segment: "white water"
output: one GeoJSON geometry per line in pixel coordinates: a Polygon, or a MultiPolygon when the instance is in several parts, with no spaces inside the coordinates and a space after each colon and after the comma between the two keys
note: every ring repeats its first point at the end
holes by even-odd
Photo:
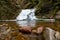
{"type": "Polygon", "coordinates": [[[37,19],[35,15],[35,9],[23,9],[16,18],[16,20],[21,20],[28,19],[32,20],[37,19]]]}
{"type": "Polygon", "coordinates": [[[16,21],[19,26],[23,27],[27,26],[28,27],[35,27],[36,25],[36,20],[25,20],[23,21],[16,21]]]}

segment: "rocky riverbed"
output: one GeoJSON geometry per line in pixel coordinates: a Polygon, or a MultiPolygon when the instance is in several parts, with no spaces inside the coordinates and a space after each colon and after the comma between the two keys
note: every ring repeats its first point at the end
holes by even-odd
{"type": "Polygon", "coordinates": [[[38,27],[43,26],[44,28],[44,29],[43,33],[38,35],[36,34],[30,33],[32,34],[22,34],[19,30],[20,26],[14,21],[11,22],[11,21],[6,22],[8,21],[4,22],[2,22],[4,21],[0,22],[0,40],[54,40],[52,39],[60,40],[60,35],[59,37],[60,33],[60,24],[59,26],[60,22],[59,21],[53,22],[47,22],[37,21],[34,28],[32,29],[36,30],[38,27]],[[52,33],[53,33],[53,34],[52,35],[52,33]],[[51,37],[52,36],[54,37],[51,37]]]}

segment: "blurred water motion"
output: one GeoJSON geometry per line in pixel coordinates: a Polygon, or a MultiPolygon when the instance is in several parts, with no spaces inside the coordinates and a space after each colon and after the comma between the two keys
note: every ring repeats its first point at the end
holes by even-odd
{"type": "Polygon", "coordinates": [[[27,20],[23,21],[16,21],[19,26],[24,27],[24,26],[35,27],[36,25],[36,20],[27,20]]]}
{"type": "Polygon", "coordinates": [[[35,10],[37,9],[22,9],[22,10],[16,18],[16,20],[21,20],[28,19],[32,20],[37,19],[35,15],[35,10]]]}

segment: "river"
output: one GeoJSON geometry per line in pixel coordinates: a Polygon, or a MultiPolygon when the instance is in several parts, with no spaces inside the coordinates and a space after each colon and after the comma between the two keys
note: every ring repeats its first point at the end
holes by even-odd
{"type": "MultiPolygon", "coordinates": [[[[13,33],[9,35],[12,37],[8,40],[45,40],[43,36],[42,35],[38,36],[32,35],[28,35],[26,34],[27,35],[24,34],[19,35],[21,34],[18,32],[18,28],[22,26],[35,26],[32,28],[36,28],[40,26],[44,26],[44,28],[47,27],[51,28],[53,30],[60,32],[60,21],[56,20],[55,22],[51,22],[39,21],[19,21],[21,22],[17,21],[19,22],[15,21],[0,21],[0,25],[4,24],[8,24],[8,26],[9,26],[14,30],[16,31],[12,32],[13,33]]],[[[1,40],[2,40],[2,39],[1,38],[1,40]]]]}

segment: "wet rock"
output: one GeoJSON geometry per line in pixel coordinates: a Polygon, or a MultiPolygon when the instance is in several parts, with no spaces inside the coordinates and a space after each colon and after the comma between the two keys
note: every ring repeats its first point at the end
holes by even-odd
{"type": "Polygon", "coordinates": [[[33,33],[36,33],[38,31],[36,30],[32,30],[33,33]]]}
{"type": "Polygon", "coordinates": [[[0,26],[0,39],[3,40],[3,39],[6,40],[10,40],[9,36],[10,37],[11,26],[10,28],[8,25],[9,24],[3,24],[1,25],[0,26]]]}
{"type": "Polygon", "coordinates": [[[44,29],[43,26],[37,28],[37,33],[42,33],[44,29]]]}
{"type": "Polygon", "coordinates": [[[55,36],[57,40],[60,40],[60,32],[56,31],[56,32],[55,36]]]}
{"type": "Polygon", "coordinates": [[[1,25],[0,26],[0,32],[3,34],[7,34],[11,29],[12,28],[7,25],[9,24],[3,24],[1,25]]]}
{"type": "Polygon", "coordinates": [[[26,27],[22,27],[18,30],[21,32],[25,34],[30,34],[32,29],[31,27],[25,26],[26,27]]]}
{"type": "Polygon", "coordinates": [[[32,30],[32,33],[38,35],[42,33],[44,29],[42,25],[40,28],[39,26],[36,30],[32,30]]]}
{"type": "Polygon", "coordinates": [[[43,27],[43,26],[39,27],[38,26],[37,30],[32,30],[32,28],[30,27],[22,27],[18,30],[21,32],[25,34],[26,32],[26,34],[29,33],[39,34],[42,33],[44,28],[43,27]]]}
{"type": "Polygon", "coordinates": [[[46,40],[60,40],[60,32],[59,32],[47,27],[44,33],[44,36],[46,40]]]}

